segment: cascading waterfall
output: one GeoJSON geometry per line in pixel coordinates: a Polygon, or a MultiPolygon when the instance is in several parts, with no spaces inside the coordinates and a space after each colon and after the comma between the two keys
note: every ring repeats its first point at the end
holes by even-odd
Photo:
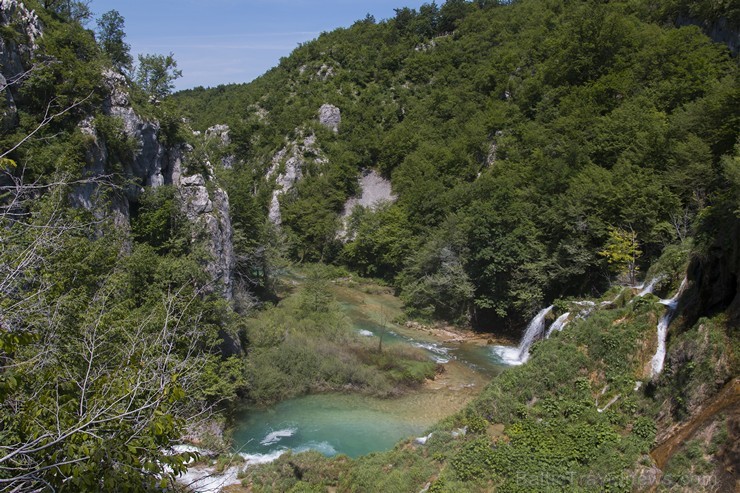
{"type": "Polygon", "coordinates": [[[548,340],[554,331],[562,331],[565,326],[568,322],[568,317],[570,316],[570,312],[566,312],[558,317],[552,324],[548,330],[545,338],[548,340]]]}
{"type": "Polygon", "coordinates": [[[523,363],[527,361],[529,356],[529,350],[535,339],[541,336],[544,332],[545,318],[553,308],[553,305],[552,305],[540,311],[530,322],[518,347],[519,360],[523,363]]]}
{"type": "Polygon", "coordinates": [[[678,299],[683,292],[688,279],[684,278],[677,292],[674,297],[666,300],[660,300],[660,303],[667,306],[666,312],[659,321],[657,328],[657,334],[658,344],[656,352],[651,361],[651,371],[650,378],[652,379],[658,376],[662,371],[666,354],[666,347],[667,331],[670,324],[677,314],[678,299]]]}
{"type": "Polygon", "coordinates": [[[529,356],[529,349],[534,341],[544,333],[545,318],[554,307],[550,306],[541,311],[530,321],[518,347],[508,346],[495,346],[491,349],[505,365],[520,365],[526,362],[529,356]]]}
{"type": "Polygon", "coordinates": [[[641,291],[637,295],[637,297],[641,297],[653,293],[655,286],[663,277],[659,276],[658,277],[652,278],[647,284],[640,287],[641,291]]]}

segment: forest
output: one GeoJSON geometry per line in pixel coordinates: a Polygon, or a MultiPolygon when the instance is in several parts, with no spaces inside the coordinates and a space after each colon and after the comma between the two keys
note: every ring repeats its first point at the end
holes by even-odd
{"type": "Polygon", "coordinates": [[[731,491],[736,485],[740,275],[740,94],[737,35],[740,30],[740,8],[732,2],[673,0],[453,0],[397,10],[391,19],[364,18],[299,46],[267,73],[250,82],[173,92],[179,72],[173,53],[131,56],[123,18],[115,9],[94,20],[87,1],[3,0],[0,4],[0,321],[0,492],[187,491],[177,480],[196,463],[223,469],[245,462],[228,440],[243,407],[263,408],[300,396],[340,392],[389,400],[418,392],[446,370],[422,351],[382,343],[389,326],[454,327],[517,342],[534,316],[549,306],[547,324],[562,316],[569,327],[532,344],[526,363],[497,374],[467,406],[432,427],[423,443],[408,438],[389,450],[355,458],[288,452],[266,465],[247,465],[230,491],[667,491],[731,491]],[[404,314],[382,317],[379,341],[358,335],[336,293],[345,286],[399,298],[404,314]],[[347,210],[370,172],[392,189],[392,200],[347,210]],[[664,369],[650,369],[661,321],[668,332],[664,369]],[[201,449],[175,448],[189,441],[201,449]]]}
{"type": "Polygon", "coordinates": [[[314,132],[327,165],[305,165],[304,179],[280,199],[288,256],[306,261],[337,262],[367,276],[382,278],[396,286],[414,317],[450,320],[498,330],[519,330],[526,320],[553,299],[604,291],[619,273],[634,284],[636,271],[643,272],[667,246],[694,238],[697,216],[728,186],[738,130],[737,63],[723,46],[711,42],[697,27],[661,28],[673,12],[693,5],[665,2],[661,9],[647,2],[517,2],[505,7],[496,3],[459,1],[425,5],[417,12],[400,8],[393,19],[378,23],[368,18],[304,44],[267,74],[250,84],[181,91],[173,99],[197,129],[228,122],[237,163],[224,179],[231,197],[250,204],[236,211],[235,228],[244,223],[245,236],[255,238],[254,218],[267,213],[269,193],[261,193],[272,155],[286,142],[314,132]],[[363,169],[375,169],[391,180],[398,202],[386,208],[358,214],[352,242],[337,240],[338,217],[347,198],[356,192],[356,176],[363,169]],[[325,102],[342,109],[339,133],[328,132],[317,123],[316,110],[325,102]],[[631,238],[635,245],[630,260],[619,257],[624,251],[613,238],[631,238]],[[256,187],[259,193],[238,197],[256,187]]]}

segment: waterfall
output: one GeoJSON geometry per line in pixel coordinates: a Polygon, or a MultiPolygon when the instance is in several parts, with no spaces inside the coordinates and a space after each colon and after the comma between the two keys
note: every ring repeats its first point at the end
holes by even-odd
{"type": "Polygon", "coordinates": [[[654,288],[657,283],[657,282],[661,280],[661,276],[659,276],[652,279],[646,285],[640,286],[641,290],[637,295],[637,297],[640,297],[653,293],[654,288]]]}
{"type": "Polygon", "coordinates": [[[658,344],[656,352],[651,361],[651,379],[656,377],[662,372],[666,353],[666,345],[667,331],[670,324],[677,314],[678,299],[683,292],[688,279],[684,278],[677,292],[672,299],[660,300],[660,303],[667,306],[667,310],[659,321],[657,328],[657,334],[658,344]]]}
{"type": "Polygon", "coordinates": [[[549,338],[554,331],[562,331],[565,326],[568,322],[568,318],[571,312],[566,312],[558,317],[552,324],[547,332],[545,339],[549,338]]]}
{"type": "Polygon", "coordinates": [[[526,362],[529,356],[529,348],[535,340],[543,334],[544,328],[545,318],[553,308],[552,305],[540,311],[530,322],[518,347],[519,359],[522,362],[526,362]]]}
{"type": "Polygon", "coordinates": [[[648,294],[652,294],[656,284],[664,278],[662,274],[651,279],[648,283],[644,283],[640,285],[634,287],[634,289],[640,289],[639,293],[635,297],[630,300],[631,305],[637,298],[642,297],[648,294]]]}

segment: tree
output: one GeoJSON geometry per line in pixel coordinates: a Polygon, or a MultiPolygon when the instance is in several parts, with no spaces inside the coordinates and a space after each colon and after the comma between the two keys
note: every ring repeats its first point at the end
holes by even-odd
{"type": "Polygon", "coordinates": [[[633,285],[636,281],[636,272],[638,271],[637,260],[642,253],[637,240],[637,234],[631,230],[629,231],[614,227],[611,227],[609,231],[609,237],[603,250],[598,254],[605,257],[613,270],[622,275],[626,274],[628,278],[628,282],[633,285]]]}
{"type": "Polygon", "coordinates": [[[154,54],[138,55],[139,64],[136,73],[136,81],[144,92],[148,94],[151,99],[157,100],[163,98],[171,93],[174,88],[174,81],[178,78],[182,76],[182,71],[177,69],[177,63],[174,57],[174,53],[168,55],[154,54]]]}
{"type": "Polygon", "coordinates": [[[117,10],[110,10],[102,15],[97,21],[98,31],[97,29],[98,41],[102,49],[110,58],[114,66],[118,69],[122,71],[130,69],[133,62],[130,52],[130,46],[124,42],[125,35],[124,26],[124,19],[117,10]]]}
{"type": "Polygon", "coordinates": [[[46,0],[44,3],[44,7],[55,12],[60,15],[84,25],[92,16],[92,13],[89,7],[90,1],[88,0],[46,0]]]}
{"type": "Polygon", "coordinates": [[[137,307],[126,294],[127,269],[111,269],[122,248],[119,235],[105,234],[105,225],[63,207],[71,187],[83,184],[59,177],[52,185],[32,184],[11,172],[9,160],[0,164],[0,228],[4,233],[0,248],[0,491],[157,491],[183,469],[191,454],[169,455],[166,450],[181,434],[187,418],[197,412],[184,397],[196,391],[206,345],[198,295],[189,282],[137,307]]]}

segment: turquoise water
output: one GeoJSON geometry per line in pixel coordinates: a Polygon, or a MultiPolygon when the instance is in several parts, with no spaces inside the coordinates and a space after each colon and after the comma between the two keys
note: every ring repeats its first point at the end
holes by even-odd
{"type": "Polygon", "coordinates": [[[253,461],[262,462],[269,461],[288,449],[298,452],[309,450],[316,450],[328,456],[343,454],[354,457],[377,451],[389,450],[399,441],[406,438],[423,436],[426,429],[441,419],[457,411],[478,392],[485,382],[505,369],[506,365],[490,346],[482,346],[471,343],[443,343],[435,340],[431,335],[393,324],[389,321],[400,313],[397,299],[386,294],[373,295],[346,288],[337,292],[340,304],[352,323],[352,329],[362,336],[376,340],[383,333],[383,345],[405,344],[422,349],[433,360],[446,366],[445,376],[434,382],[436,388],[422,390],[394,399],[380,399],[359,395],[322,394],[291,399],[266,410],[246,410],[240,418],[233,436],[234,447],[253,461]]]}
{"type": "Polygon", "coordinates": [[[425,429],[434,423],[434,416],[423,420],[413,413],[413,402],[403,402],[375,399],[357,395],[324,394],[302,397],[282,402],[270,409],[246,411],[232,439],[237,450],[250,456],[274,456],[287,449],[299,452],[312,449],[331,457],[339,453],[354,457],[372,452],[391,449],[400,439],[413,436],[421,436],[425,429]]]}

